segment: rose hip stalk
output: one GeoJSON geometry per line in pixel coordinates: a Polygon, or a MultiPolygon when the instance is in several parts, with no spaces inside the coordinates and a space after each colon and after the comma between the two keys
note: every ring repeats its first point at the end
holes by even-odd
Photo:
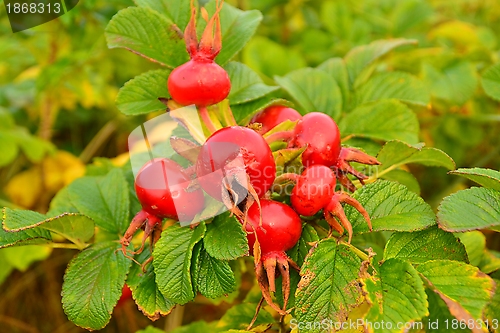
{"type": "Polygon", "coordinates": [[[197,11],[193,0],[191,0],[191,18],[185,30],[184,34],[187,50],[191,59],[186,63],[174,69],[170,75],[167,83],[168,89],[173,99],[178,103],[185,105],[190,105],[194,104],[198,107],[203,120],[211,132],[215,131],[213,124],[208,115],[207,106],[219,103],[227,97],[231,89],[231,85],[229,77],[226,71],[220,66],[214,62],[222,47],[222,37],[219,14],[223,5],[223,1],[216,0],[216,10],[212,18],[208,19],[208,14],[204,8],[202,8],[202,16],[208,22],[199,43],[196,31],[196,17],[197,11]]]}
{"type": "Polygon", "coordinates": [[[141,252],[144,246],[145,241],[149,236],[151,239],[151,245],[154,245],[159,238],[162,230],[162,219],[167,218],[185,221],[191,220],[198,213],[204,208],[204,196],[202,191],[197,184],[193,183],[179,164],[169,159],[163,158],[156,158],[146,163],[139,172],[135,180],[135,188],[142,210],[136,214],[125,234],[120,241],[123,253],[127,253],[127,248],[135,233],[140,228],[144,230],[144,235],[140,249],[130,254],[137,254],[141,252]]]}
{"type": "Polygon", "coordinates": [[[299,214],[305,216],[313,216],[322,209],[324,216],[330,227],[334,229],[342,235],[344,233],[344,229],[347,230],[350,244],[352,237],[352,225],[348,220],[343,210],[342,203],[346,203],[352,206],[362,214],[366,220],[371,232],[372,228],[370,217],[367,212],[357,200],[351,197],[347,193],[335,192],[336,180],[334,173],[330,168],[322,165],[313,165],[306,168],[300,176],[296,174],[283,174],[276,179],[276,183],[285,180],[294,180],[296,184],[292,191],[290,198],[293,209],[299,214]]]}
{"type": "Polygon", "coordinates": [[[254,202],[258,203],[260,198],[270,189],[275,179],[276,167],[271,150],[262,136],[253,130],[245,127],[233,126],[220,129],[209,137],[202,147],[196,165],[196,172],[200,185],[209,195],[225,204],[238,218],[245,219],[245,212],[254,202]],[[246,207],[242,210],[242,205],[246,207]]]}
{"type": "Polygon", "coordinates": [[[295,263],[289,258],[285,252],[293,247],[298,241],[300,237],[302,229],[302,225],[300,217],[288,206],[282,203],[265,199],[260,200],[260,208],[254,203],[248,211],[248,219],[245,225],[249,247],[253,251],[255,263],[255,269],[257,280],[263,296],[267,303],[281,315],[285,315],[290,291],[290,266],[299,269],[295,263]],[[271,296],[276,290],[275,284],[276,274],[276,267],[282,277],[282,288],[284,301],[282,310],[274,303],[271,296]]]}

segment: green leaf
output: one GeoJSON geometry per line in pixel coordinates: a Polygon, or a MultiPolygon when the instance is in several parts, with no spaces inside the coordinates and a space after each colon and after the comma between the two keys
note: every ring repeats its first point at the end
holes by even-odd
{"type": "MultiPolygon", "coordinates": [[[[142,267],[137,264],[133,264],[127,279],[127,283],[131,290],[134,299],[139,309],[151,320],[155,320],[170,313],[175,305],[176,304],[168,299],[160,292],[156,283],[154,269],[152,264],[148,264],[146,272],[143,272],[142,267]]],[[[138,262],[143,263],[151,256],[149,249],[145,249],[142,253],[135,258],[138,262]]]]}
{"type": "Polygon", "coordinates": [[[303,264],[305,259],[308,254],[311,247],[310,243],[314,243],[319,241],[319,237],[316,231],[312,225],[305,223],[303,226],[301,236],[299,240],[295,246],[287,252],[290,257],[299,267],[303,264]]]}
{"type": "Polygon", "coordinates": [[[0,155],[0,167],[6,166],[12,162],[17,157],[19,150],[17,143],[15,139],[11,134],[6,132],[0,131],[0,142],[2,142],[2,151],[0,155]]]}
{"type": "MultiPolygon", "coordinates": [[[[493,320],[495,320],[497,325],[500,317],[500,280],[494,280],[496,287],[495,292],[486,310],[486,316],[490,321],[491,324],[493,320]]],[[[498,332],[498,325],[495,329],[495,332],[498,332]]]]}
{"type": "Polygon", "coordinates": [[[245,46],[243,53],[243,62],[255,71],[263,74],[269,77],[273,77],[275,75],[285,75],[291,71],[307,66],[307,65],[301,54],[295,50],[287,48],[280,44],[270,40],[262,36],[256,36],[245,46]]]}
{"type": "Polygon", "coordinates": [[[482,86],[487,95],[496,100],[500,102],[500,63],[497,63],[489,68],[482,74],[481,81],[482,86]]]}
{"type": "Polygon", "coordinates": [[[128,184],[124,177],[123,172],[119,169],[114,169],[105,177],[85,177],[77,179],[68,186],[68,193],[71,201],[78,211],[93,219],[97,226],[111,233],[115,233],[117,236],[123,234],[129,225],[129,193],[128,184]]]}
{"type": "MultiPolygon", "coordinates": [[[[257,28],[262,20],[263,16],[258,10],[243,11],[234,7],[227,3],[225,3],[220,13],[222,33],[222,49],[215,61],[222,66],[231,60],[237,53],[241,51],[255,33],[257,28]]],[[[215,12],[215,0],[212,0],[205,6],[210,16],[215,12]]],[[[202,20],[199,21],[201,24],[202,20]]]]}
{"type": "MultiPolygon", "coordinates": [[[[424,321],[424,325],[427,329],[427,332],[440,333],[449,333],[453,322],[457,320],[450,312],[445,302],[435,293],[432,290],[426,289],[426,294],[428,299],[429,305],[429,315],[424,321]]],[[[458,327],[453,329],[453,333],[464,332],[472,332],[467,329],[461,329],[458,327]]]]}
{"type": "Polygon", "coordinates": [[[500,191],[500,172],[495,170],[480,168],[460,168],[448,173],[451,174],[461,176],[471,180],[475,182],[484,187],[485,187],[500,191]]]}
{"type": "Polygon", "coordinates": [[[418,195],[420,195],[420,185],[418,181],[412,173],[399,169],[395,169],[382,175],[381,178],[386,180],[393,181],[397,182],[407,187],[410,191],[414,192],[418,195]]]}
{"type": "Polygon", "coordinates": [[[366,292],[367,299],[372,305],[364,320],[374,323],[389,322],[393,325],[385,325],[384,329],[377,330],[377,332],[399,332],[402,330],[397,328],[398,323],[409,323],[420,319],[428,314],[428,304],[423,283],[417,272],[408,262],[397,259],[389,259],[382,264],[377,274],[368,278],[362,280],[364,285],[363,288],[366,292]]]}
{"type": "Polygon", "coordinates": [[[50,203],[49,211],[45,214],[48,216],[56,216],[61,215],[64,213],[79,213],[75,206],[71,203],[67,186],[58,191],[57,193],[50,203]]]}
{"type": "Polygon", "coordinates": [[[55,152],[55,148],[52,143],[43,140],[30,134],[26,128],[18,128],[12,132],[15,136],[17,142],[24,153],[29,160],[33,162],[39,162],[45,157],[48,152],[55,152]]]}
{"type": "MultiPolygon", "coordinates": [[[[473,232],[461,233],[457,234],[457,236],[464,245],[467,251],[469,262],[472,266],[479,266],[485,254],[486,240],[485,235],[478,231],[471,231],[473,232]]],[[[435,258],[438,259],[446,259],[444,258],[435,258]]]]}
{"type": "Polygon", "coordinates": [[[275,76],[275,80],[283,89],[287,91],[290,95],[297,103],[302,114],[315,111],[325,113],[336,119],[338,118],[342,109],[342,96],[339,87],[334,79],[321,70],[309,68],[304,68],[292,72],[283,77],[279,77],[275,76]]]}
{"type": "Polygon", "coordinates": [[[399,38],[401,39],[379,40],[373,42],[368,45],[359,46],[351,50],[344,58],[349,75],[351,85],[354,85],[356,78],[360,75],[362,71],[379,58],[383,56],[395,48],[406,45],[415,45],[418,41],[399,38]]]}
{"type": "Polygon", "coordinates": [[[135,333],[164,333],[165,331],[161,329],[156,328],[152,326],[149,326],[144,329],[145,330],[140,330],[135,333]]]}
{"type": "Polygon", "coordinates": [[[119,110],[126,115],[137,115],[161,110],[165,110],[166,106],[158,100],[159,97],[170,98],[170,95],[167,88],[167,81],[171,70],[154,70],[142,74],[127,82],[120,90],[117,96],[116,103],[119,110]]]}
{"type": "Polygon", "coordinates": [[[177,328],[171,331],[171,333],[190,333],[209,332],[213,332],[214,330],[214,325],[213,323],[209,323],[200,320],[200,321],[193,322],[188,325],[185,325],[177,328]]]}
{"type": "MultiPolygon", "coordinates": [[[[358,200],[368,213],[371,219],[374,231],[386,230],[395,231],[415,231],[424,229],[436,223],[436,219],[431,207],[420,197],[413,192],[409,191],[405,186],[397,183],[383,180],[379,180],[355,191],[352,197],[358,200]]],[[[360,213],[351,206],[346,205],[344,208],[346,215],[353,227],[354,234],[364,233],[369,232],[368,225],[360,213]]]]}
{"type": "Polygon", "coordinates": [[[362,105],[347,114],[339,123],[339,129],[343,136],[348,136],[350,135],[360,137],[386,141],[393,140],[399,140],[413,144],[418,142],[419,125],[418,120],[414,112],[402,103],[395,100],[385,100],[378,102],[362,105]]]}
{"type": "Polygon", "coordinates": [[[2,223],[2,227],[7,231],[15,231],[13,232],[24,230],[31,227],[35,227],[39,225],[44,222],[47,218],[46,216],[37,212],[28,210],[12,209],[5,207],[3,208],[2,223]]]}
{"type": "MultiPolygon", "coordinates": [[[[221,331],[233,329],[245,329],[251,321],[255,314],[257,304],[242,303],[231,307],[222,317],[218,323],[216,327],[217,331],[221,331]]],[[[255,322],[253,326],[254,328],[261,325],[271,326],[275,321],[271,314],[263,309],[261,309],[255,322]]]]}
{"type": "Polygon", "coordinates": [[[203,239],[204,246],[209,255],[217,259],[226,260],[233,260],[248,254],[249,249],[245,231],[243,231],[242,225],[234,216],[230,216],[229,212],[224,213],[216,216],[211,223],[207,225],[207,231],[204,240],[203,239]]]}
{"type": "Polygon", "coordinates": [[[0,286],[1,286],[3,282],[7,279],[14,268],[12,264],[9,263],[10,254],[8,257],[5,249],[0,249],[0,286]]]}
{"type": "Polygon", "coordinates": [[[197,270],[196,275],[197,279],[196,284],[201,294],[208,298],[214,299],[227,295],[235,290],[236,286],[235,276],[228,263],[228,262],[217,259],[211,256],[206,250],[202,248],[198,260],[196,270],[197,270]]]}
{"type": "Polygon", "coordinates": [[[4,208],[3,213],[3,225],[4,229],[15,232],[38,227],[51,231],[60,235],[78,245],[85,246],[82,244],[89,240],[94,234],[94,222],[89,218],[81,214],[69,213],[64,213],[58,216],[50,217],[32,211],[22,210],[13,210],[8,208],[4,208]]]}
{"type": "Polygon", "coordinates": [[[385,144],[377,155],[377,159],[381,162],[381,166],[379,168],[379,174],[387,170],[392,170],[402,165],[414,163],[421,164],[427,166],[444,167],[450,170],[455,169],[455,163],[448,155],[439,149],[424,147],[422,145],[416,146],[412,146],[400,141],[390,141],[385,144]]]}
{"type": "Polygon", "coordinates": [[[439,70],[428,64],[424,64],[422,70],[423,74],[423,78],[432,94],[435,97],[456,105],[462,105],[472,98],[478,83],[477,72],[475,67],[472,63],[464,61],[452,63],[440,70],[439,70]]]}
{"type": "Polygon", "coordinates": [[[12,129],[16,127],[15,121],[10,112],[7,108],[0,107],[0,128],[1,130],[12,129]]]}
{"type": "MultiPolygon", "coordinates": [[[[305,223],[302,230],[301,237],[295,246],[287,252],[288,256],[300,267],[302,266],[311,248],[311,244],[319,241],[319,237],[314,227],[309,224],[305,223]]],[[[290,291],[287,308],[290,309],[295,307],[295,295],[300,279],[299,273],[295,270],[291,268],[290,273],[290,291]]],[[[282,279],[278,279],[276,283],[276,292],[275,296],[280,306],[283,307],[283,302],[282,279]]]]}
{"type": "Polygon", "coordinates": [[[343,99],[342,105],[349,105],[350,97],[349,75],[347,69],[345,62],[342,58],[333,58],[326,60],[316,68],[325,72],[335,79],[340,89],[343,99]]]}
{"type": "Polygon", "coordinates": [[[482,259],[478,267],[483,272],[487,274],[490,274],[496,271],[500,270],[500,252],[492,250],[489,250],[485,249],[482,259]]]}
{"type": "Polygon", "coordinates": [[[295,317],[298,322],[321,322],[325,320],[344,321],[350,309],[355,307],[361,303],[363,298],[360,288],[356,283],[361,262],[357,255],[346,245],[339,245],[334,239],[327,239],[319,242],[316,248],[307,256],[300,273],[301,277],[295,296],[295,317]]]}
{"type": "Polygon", "coordinates": [[[426,85],[421,81],[410,74],[403,72],[383,72],[374,76],[368,81],[358,88],[353,99],[353,106],[360,105],[368,102],[386,99],[395,99],[405,103],[426,107],[430,102],[430,94],[426,85]]]}
{"type": "Polygon", "coordinates": [[[131,261],[118,251],[121,245],[116,242],[103,242],[86,249],[73,258],[69,264],[65,274],[62,290],[62,298],[63,308],[70,321],[83,328],[91,330],[99,330],[106,326],[110,319],[113,309],[121,295],[122,289],[130,267],[131,261]]]}
{"type": "Polygon", "coordinates": [[[11,247],[2,249],[2,253],[3,252],[9,265],[13,265],[11,266],[24,273],[34,262],[45,260],[50,256],[52,252],[52,248],[50,247],[35,245],[25,245],[27,246],[11,247]]]}
{"type": "MultiPolygon", "coordinates": [[[[41,228],[37,227],[23,231],[13,232],[8,232],[2,228],[0,228],[0,249],[11,246],[17,246],[48,243],[52,240],[50,232],[41,228]]],[[[3,215],[4,215],[3,220],[5,220],[5,207],[3,215]]]]}
{"type": "Polygon", "coordinates": [[[438,208],[438,223],[444,230],[456,232],[483,229],[500,225],[500,191],[486,188],[474,188],[476,187],[461,191],[444,198],[438,208]]]}
{"type": "Polygon", "coordinates": [[[291,103],[283,99],[274,97],[269,95],[263,97],[253,101],[241,104],[231,106],[232,111],[235,118],[239,125],[247,125],[250,121],[253,116],[259,112],[272,105],[282,105],[289,106],[291,103]]]}
{"type": "Polygon", "coordinates": [[[284,173],[294,173],[299,174],[303,171],[302,158],[302,153],[306,150],[306,146],[301,148],[286,148],[278,150],[272,153],[275,160],[276,166],[276,175],[278,176],[284,173]]]}
{"type": "Polygon", "coordinates": [[[240,104],[252,101],[262,97],[278,89],[278,87],[265,85],[262,80],[255,72],[245,65],[237,62],[229,62],[224,68],[228,73],[231,83],[231,90],[228,97],[231,104],[232,105],[240,104]]]}
{"type": "Polygon", "coordinates": [[[188,227],[181,227],[176,224],[164,230],[160,239],[156,244],[153,254],[153,264],[155,271],[158,288],[164,296],[176,303],[180,304],[184,304],[194,299],[194,293],[191,276],[191,261],[193,248],[204,236],[206,229],[205,224],[201,224],[193,230],[188,227]]]}
{"type": "Polygon", "coordinates": [[[157,62],[170,68],[174,68],[186,62],[189,58],[185,46],[182,31],[168,18],[151,9],[142,7],[129,7],[119,11],[111,20],[104,31],[109,48],[124,48],[146,58],[151,61],[157,62]]]}
{"type": "Polygon", "coordinates": [[[177,25],[181,31],[184,31],[189,21],[191,12],[190,9],[190,1],[178,1],[162,0],[158,1],[154,0],[133,0],[137,5],[141,7],[147,7],[152,9],[166,16],[171,19],[173,23],[177,25]]]}
{"type": "Polygon", "coordinates": [[[475,267],[461,262],[444,260],[433,260],[419,265],[417,269],[430,285],[433,290],[442,298],[450,309],[453,315],[458,319],[462,319],[467,320],[471,318],[476,319],[481,319],[485,308],[494,292],[494,283],[492,279],[480,271],[475,267]]]}
{"type": "Polygon", "coordinates": [[[398,258],[406,260],[413,264],[420,264],[430,260],[442,259],[468,262],[467,252],[463,244],[451,233],[446,232],[436,227],[432,227],[421,231],[414,232],[394,233],[388,240],[384,253],[384,259],[398,258]]]}

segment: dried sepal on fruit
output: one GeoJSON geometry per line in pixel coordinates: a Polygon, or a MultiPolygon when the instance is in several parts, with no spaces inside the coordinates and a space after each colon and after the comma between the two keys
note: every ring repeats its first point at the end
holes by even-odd
{"type": "Polygon", "coordinates": [[[196,173],[200,184],[204,191],[217,200],[224,203],[229,210],[239,218],[244,218],[249,207],[255,202],[259,205],[259,198],[263,197],[273,184],[275,177],[276,167],[271,150],[261,135],[251,129],[239,126],[222,128],[210,136],[202,146],[196,165],[196,173]]]}

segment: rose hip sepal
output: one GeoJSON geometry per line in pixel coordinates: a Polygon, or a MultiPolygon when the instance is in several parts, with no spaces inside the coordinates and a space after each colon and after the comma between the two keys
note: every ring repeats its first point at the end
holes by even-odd
{"type": "Polygon", "coordinates": [[[314,165],[305,169],[300,176],[293,174],[283,174],[275,180],[278,182],[286,180],[291,180],[296,182],[290,197],[291,204],[294,210],[299,214],[305,216],[313,216],[322,209],[325,219],[331,227],[342,235],[345,229],[348,233],[349,243],[351,242],[353,233],[351,224],[348,220],[343,210],[342,203],[346,203],[352,206],[362,214],[366,220],[371,232],[372,228],[370,217],[367,212],[357,200],[351,197],[347,193],[341,192],[335,192],[336,180],[334,173],[331,169],[323,165],[314,165]]]}
{"type": "Polygon", "coordinates": [[[290,291],[290,266],[299,269],[295,263],[289,258],[285,252],[293,247],[298,241],[300,237],[302,229],[302,225],[300,217],[288,206],[282,203],[266,199],[260,199],[260,207],[255,203],[249,208],[246,222],[241,220],[247,233],[248,244],[254,255],[256,277],[263,296],[267,303],[281,315],[285,315],[290,291]],[[271,293],[276,291],[275,283],[276,275],[276,267],[282,276],[283,308],[281,308],[272,301],[271,293]]]}
{"type": "Polygon", "coordinates": [[[130,254],[139,254],[144,248],[145,241],[149,236],[151,239],[151,245],[154,245],[159,238],[162,230],[162,219],[167,218],[184,221],[189,221],[204,208],[204,196],[200,187],[187,176],[185,172],[179,164],[167,158],[156,158],[146,163],[138,173],[135,182],[135,187],[136,193],[142,208],[135,216],[125,234],[120,241],[123,253],[127,255],[127,249],[135,233],[139,229],[144,229],[144,235],[140,249],[130,254]]]}
{"type": "Polygon", "coordinates": [[[191,59],[187,62],[173,70],[168,79],[167,85],[170,94],[175,101],[183,105],[190,105],[194,104],[199,107],[205,108],[210,105],[219,103],[227,97],[231,89],[231,85],[229,77],[226,71],[214,61],[222,47],[222,36],[219,15],[223,5],[223,1],[216,0],[216,10],[214,15],[209,20],[206,10],[202,7],[202,16],[208,22],[199,43],[196,31],[196,15],[197,11],[193,0],[191,2],[191,18],[185,30],[184,35],[187,50],[191,59]]]}

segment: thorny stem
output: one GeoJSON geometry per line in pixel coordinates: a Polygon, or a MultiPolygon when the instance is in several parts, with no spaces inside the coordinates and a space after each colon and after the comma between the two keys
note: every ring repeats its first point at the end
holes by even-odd
{"type": "Polygon", "coordinates": [[[210,117],[206,106],[200,106],[199,105],[198,110],[203,122],[204,123],[211,134],[217,131],[217,129],[210,117]]]}

